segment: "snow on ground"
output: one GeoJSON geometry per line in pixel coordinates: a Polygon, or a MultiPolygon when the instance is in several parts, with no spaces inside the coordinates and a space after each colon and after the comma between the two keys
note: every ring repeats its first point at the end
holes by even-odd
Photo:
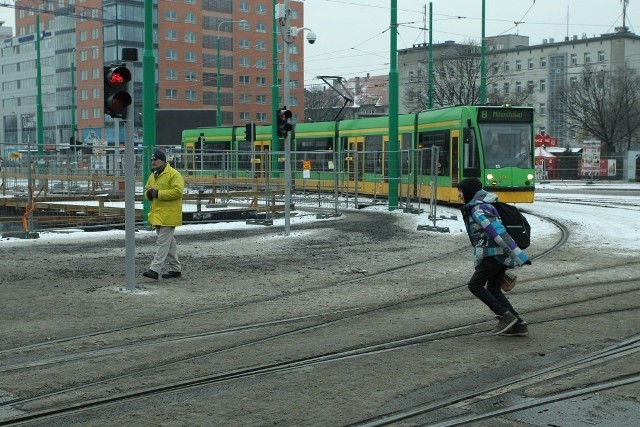
{"type": "MultiPolygon", "coordinates": [[[[579,237],[582,243],[591,247],[606,247],[630,250],[640,250],[640,183],[600,182],[588,184],[583,181],[555,181],[551,183],[538,184],[535,203],[518,205],[525,213],[532,227],[532,237],[550,235],[556,231],[555,225],[527,213],[551,217],[571,225],[573,234],[579,237]],[[562,203],[562,200],[584,201],[585,204],[562,203]],[[611,203],[619,205],[629,205],[619,209],[611,209],[611,203]],[[594,202],[608,203],[609,207],[594,206],[594,202]]],[[[89,238],[93,240],[125,238],[125,230],[115,230],[96,232],[85,232],[81,230],[66,230],[62,232],[39,232],[39,239],[0,238],[0,247],[21,246],[45,243],[69,243],[89,238]]],[[[291,212],[289,236],[284,235],[285,218],[277,218],[273,220],[273,238],[295,238],[307,233],[296,232],[296,226],[307,222],[320,221],[340,220],[340,217],[325,219],[316,219],[316,212],[305,212],[303,204],[296,203],[298,210],[291,212]]],[[[460,211],[456,208],[448,206],[436,206],[436,218],[445,217],[434,222],[437,227],[448,227],[451,234],[465,233],[460,211]],[[457,219],[450,218],[457,215],[457,219]]],[[[243,222],[224,222],[201,224],[186,224],[177,229],[176,236],[197,232],[262,227],[261,225],[247,224],[243,222]]],[[[365,208],[389,215],[398,215],[413,218],[415,225],[434,225],[433,221],[428,219],[429,207],[428,201],[418,206],[425,211],[420,214],[404,213],[401,208],[390,212],[386,205],[380,204],[365,208]]],[[[151,230],[139,229],[135,237],[140,237],[152,234],[151,230]]],[[[185,204],[185,210],[195,210],[195,205],[185,204]]],[[[339,210],[346,214],[356,209],[347,208],[339,210]]],[[[422,229],[419,233],[432,233],[422,229]]]]}

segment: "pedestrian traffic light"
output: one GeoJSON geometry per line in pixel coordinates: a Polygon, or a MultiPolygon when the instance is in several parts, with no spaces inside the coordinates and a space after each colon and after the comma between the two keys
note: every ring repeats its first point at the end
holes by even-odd
{"type": "Polygon", "coordinates": [[[104,100],[105,114],[113,118],[117,118],[126,119],[128,106],[132,103],[132,97],[130,93],[129,83],[131,80],[132,75],[125,65],[121,64],[113,64],[108,66],[104,66],[104,100]]]}
{"type": "Polygon", "coordinates": [[[286,138],[287,134],[293,129],[292,124],[287,121],[292,117],[292,112],[285,107],[277,110],[277,135],[282,138],[286,138]]]}
{"type": "Polygon", "coordinates": [[[255,141],[256,133],[256,127],[255,123],[249,123],[245,125],[245,140],[248,142],[253,142],[255,141]]]}

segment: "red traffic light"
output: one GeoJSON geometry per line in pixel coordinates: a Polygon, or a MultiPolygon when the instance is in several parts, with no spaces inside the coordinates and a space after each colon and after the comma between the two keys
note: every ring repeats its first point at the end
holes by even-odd
{"type": "Polygon", "coordinates": [[[277,135],[282,138],[286,138],[288,134],[293,128],[292,124],[287,121],[292,117],[292,112],[285,108],[283,109],[278,109],[276,113],[277,115],[277,135]]]}
{"type": "Polygon", "coordinates": [[[126,119],[127,111],[128,106],[132,104],[132,97],[128,90],[128,85],[132,78],[131,72],[125,65],[111,65],[104,67],[104,98],[105,114],[113,118],[119,118],[126,119]]]}
{"type": "Polygon", "coordinates": [[[105,75],[105,82],[114,88],[118,88],[122,86],[127,84],[131,79],[131,73],[126,67],[120,66],[114,67],[108,67],[108,70],[105,75]]]}

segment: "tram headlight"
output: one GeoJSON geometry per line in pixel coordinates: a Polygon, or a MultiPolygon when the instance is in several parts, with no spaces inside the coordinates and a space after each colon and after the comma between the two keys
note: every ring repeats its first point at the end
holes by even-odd
{"type": "Polygon", "coordinates": [[[528,174],[527,177],[528,180],[532,180],[534,178],[533,174],[528,174]]]}
{"type": "Polygon", "coordinates": [[[494,176],[493,178],[493,174],[489,173],[489,175],[488,173],[486,177],[488,181],[493,180],[494,176]]]}

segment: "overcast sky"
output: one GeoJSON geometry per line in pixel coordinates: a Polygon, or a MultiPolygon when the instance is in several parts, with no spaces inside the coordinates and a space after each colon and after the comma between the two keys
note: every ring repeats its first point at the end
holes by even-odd
{"type": "MultiPolygon", "coordinates": [[[[358,76],[388,74],[390,45],[389,29],[391,0],[306,0],[304,4],[305,12],[305,25],[317,34],[316,44],[305,46],[305,84],[321,83],[315,76],[341,76],[347,78],[358,76]]],[[[614,31],[614,27],[622,25],[622,0],[485,0],[486,16],[486,35],[517,34],[529,36],[531,45],[541,43],[543,38],[561,40],[566,36],[587,34],[591,36],[614,31]]],[[[460,42],[471,40],[480,41],[481,32],[482,0],[432,0],[433,10],[433,42],[437,43],[449,40],[460,42]]],[[[428,41],[428,33],[423,30],[428,24],[429,1],[416,0],[397,0],[399,30],[397,45],[399,49],[409,48],[416,44],[428,41]]],[[[626,24],[633,32],[640,32],[640,2],[629,1],[626,24]]],[[[8,26],[14,26],[14,9],[0,6],[0,20],[6,21],[8,26]]],[[[270,5],[273,0],[263,0],[270,5]]],[[[306,38],[307,32],[303,32],[301,36],[306,38]]]]}
{"type": "MultiPolygon", "coordinates": [[[[390,39],[389,35],[390,11],[391,0],[305,0],[305,25],[318,34],[315,45],[305,45],[305,84],[314,83],[313,77],[320,75],[338,75],[348,78],[357,76],[387,74],[389,70],[390,39]]],[[[566,36],[587,34],[591,36],[614,31],[615,26],[622,26],[622,5],[620,0],[485,0],[486,35],[517,34],[530,36],[530,44],[540,44],[543,38],[561,41],[566,36]]],[[[433,18],[433,43],[451,40],[458,42],[473,40],[479,43],[481,36],[482,0],[432,0],[433,18]]],[[[397,43],[399,49],[408,48],[428,40],[429,34],[420,28],[428,27],[429,2],[417,0],[397,0],[399,25],[397,43]],[[425,27],[423,22],[425,6],[427,14],[425,27]]],[[[640,2],[632,1],[628,4],[626,24],[632,31],[640,33],[640,2]]]]}

